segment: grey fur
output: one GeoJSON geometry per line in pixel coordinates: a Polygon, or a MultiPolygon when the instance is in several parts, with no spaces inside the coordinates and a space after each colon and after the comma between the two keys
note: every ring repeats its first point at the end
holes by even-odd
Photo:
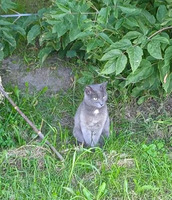
{"type": "Polygon", "coordinates": [[[94,147],[95,146],[99,143],[102,136],[104,136],[108,137],[109,135],[109,117],[106,103],[107,99],[107,95],[106,88],[107,83],[103,83],[101,84],[97,84],[86,86],[84,93],[84,98],[77,111],[75,115],[74,121],[74,125],[73,134],[77,141],[82,143],[88,146],[94,147]]]}

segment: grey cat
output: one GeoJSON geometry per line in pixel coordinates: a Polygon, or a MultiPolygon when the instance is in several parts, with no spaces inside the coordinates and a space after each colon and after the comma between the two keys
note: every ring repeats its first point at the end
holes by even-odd
{"type": "Polygon", "coordinates": [[[74,125],[73,134],[77,141],[84,144],[84,145],[93,147],[97,145],[102,140],[102,136],[104,136],[108,137],[109,135],[109,117],[106,103],[107,99],[107,95],[106,88],[107,83],[100,83],[102,84],[97,84],[86,86],[84,93],[84,98],[82,102],[78,108],[74,119],[74,125]]]}

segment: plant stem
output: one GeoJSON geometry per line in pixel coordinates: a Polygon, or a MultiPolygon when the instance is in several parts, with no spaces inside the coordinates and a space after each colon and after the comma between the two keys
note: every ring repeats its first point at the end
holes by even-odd
{"type": "Polygon", "coordinates": [[[171,29],[172,29],[172,26],[168,26],[170,27],[165,27],[155,32],[155,33],[148,37],[148,41],[149,40],[156,35],[166,30],[171,29]]]}
{"type": "MultiPolygon", "coordinates": [[[[28,118],[17,106],[13,101],[4,90],[1,85],[0,87],[0,91],[8,100],[14,108],[23,118],[32,128],[38,135],[42,140],[46,138],[45,137],[40,130],[39,131],[36,127],[28,118]]],[[[48,140],[45,140],[45,142],[51,149],[61,161],[64,161],[64,159],[60,153],[54,148],[48,140]]]]}

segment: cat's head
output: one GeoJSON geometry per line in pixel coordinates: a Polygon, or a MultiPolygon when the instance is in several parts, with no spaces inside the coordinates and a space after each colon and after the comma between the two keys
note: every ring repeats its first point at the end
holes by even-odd
{"type": "Polygon", "coordinates": [[[103,82],[105,83],[91,85],[87,86],[86,87],[84,93],[84,102],[89,106],[95,107],[96,108],[100,108],[104,106],[107,100],[107,95],[106,88],[107,82],[103,82]]]}

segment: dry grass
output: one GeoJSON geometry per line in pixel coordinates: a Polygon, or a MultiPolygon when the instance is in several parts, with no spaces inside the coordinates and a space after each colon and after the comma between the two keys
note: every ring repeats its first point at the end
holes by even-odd
{"type": "Polygon", "coordinates": [[[15,166],[19,171],[22,167],[22,164],[23,160],[27,160],[29,163],[32,160],[36,160],[38,164],[38,168],[40,169],[44,169],[45,167],[44,158],[47,152],[48,153],[52,153],[46,148],[41,146],[33,145],[25,145],[18,148],[10,150],[7,151],[6,156],[6,160],[4,160],[4,162],[8,161],[8,164],[12,166],[15,166]]]}

